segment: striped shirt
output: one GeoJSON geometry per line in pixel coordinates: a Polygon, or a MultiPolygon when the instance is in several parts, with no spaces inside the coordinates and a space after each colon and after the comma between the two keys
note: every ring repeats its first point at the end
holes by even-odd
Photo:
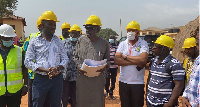
{"type": "Polygon", "coordinates": [[[117,50],[117,46],[118,47],[116,44],[112,45],[110,43],[110,68],[118,68],[118,65],[114,65],[114,60],[115,54],[117,50]]]}
{"type": "Polygon", "coordinates": [[[184,68],[183,68],[181,63],[175,58],[170,55],[168,55],[161,63],[157,63],[158,57],[156,57],[152,59],[152,63],[150,67],[150,71],[149,71],[151,76],[148,87],[148,91],[147,100],[151,105],[155,105],[155,106],[159,105],[163,105],[163,104],[168,102],[171,96],[173,88],[174,88],[174,84],[173,80],[184,80],[185,73],[184,68]],[[169,60],[168,58],[171,58],[170,64],[170,68],[171,72],[167,71],[166,64],[167,64],[169,60]]]}
{"type": "Polygon", "coordinates": [[[182,97],[186,97],[189,101],[192,107],[200,107],[200,95],[199,97],[200,89],[200,57],[199,55],[195,61],[193,70],[190,76],[190,78],[188,82],[182,97]]]}

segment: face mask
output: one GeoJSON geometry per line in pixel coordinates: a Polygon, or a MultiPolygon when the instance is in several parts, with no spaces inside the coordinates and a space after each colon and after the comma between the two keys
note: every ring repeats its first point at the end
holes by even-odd
{"type": "Polygon", "coordinates": [[[137,33],[133,32],[128,32],[127,35],[128,40],[134,40],[135,38],[135,34],[137,33]]]}
{"type": "Polygon", "coordinates": [[[79,39],[75,38],[70,37],[70,40],[73,42],[75,42],[79,39]]]}
{"type": "Polygon", "coordinates": [[[2,41],[4,46],[7,47],[13,46],[11,45],[15,42],[13,41],[2,41]]]}
{"type": "Polygon", "coordinates": [[[111,43],[114,43],[114,39],[109,39],[110,44],[111,43]]]}

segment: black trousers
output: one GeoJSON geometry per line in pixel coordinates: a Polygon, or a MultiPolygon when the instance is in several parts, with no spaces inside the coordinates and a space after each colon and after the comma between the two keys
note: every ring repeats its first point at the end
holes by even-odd
{"type": "Polygon", "coordinates": [[[5,95],[0,96],[0,107],[6,107],[7,104],[7,107],[20,107],[21,101],[21,92],[17,92],[19,93],[16,93],[10,96],[3,96],[5,95]]]}
{"type": "Polygon", "coordinates": [[[113,91],[115,88],[116,79],[117,73],[117,69],[119,68],[109,68],[108,72],[107,70],[107,75],[105,87],[106,92],[110,94],[108,95],[113,95],[113,91]],[[110,79],[111,81],[111,87],[110,84],[110,79]],[[109,88],[110,86],[110,90],[109,88]]]}
{"type": "Polygon", "coordinates": [[[71,97],[72,102],[71,103],[71,107],[76,107],[76,81],[73,81],[63,80],[63,87],[62,102],[62,107],[67,107],[67,106],[69,102],[69,97],[71,97]]]}
{"type": "Polygon", "coordinates": [[[119,91],[121,103],[121,107],[143,107],[144,103],[144,84],[127,84],[119,81],[119,91]]]}
{"type": "MultiPolygon", "coordinates": [[[[32,99],[32,84],[34,79],[29,79],[28,82],[29,85],[28,90],[28,107],[33,107],[32,104],[33,106],[32,99]]],[[[44,103],[43,107],[50,107],[50,100],[49,102],[50,98],[49,100],[49,95],[48,93],[44,103]]]]}

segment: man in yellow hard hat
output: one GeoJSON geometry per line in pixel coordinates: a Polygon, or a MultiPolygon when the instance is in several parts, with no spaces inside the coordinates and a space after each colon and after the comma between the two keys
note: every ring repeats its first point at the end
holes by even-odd
{"type": "Polygon", "coordinates": [[[61,40],[54,35],[56,28],[56,22],[60,22],[57,19],[56,15],[51,11],[45,11],[41,16],[41,21],[42,21],[41,25],[41,29],[42,31],[40,35],[32,39],[29,44],[28,48],[26,52],[25,63],[26,67],[31,70],[35,73],[34,77],[34,81],[32,85],[32,95],[33,107],[42,107],[44,103],[45,97],[46,99],[47,94],[49,94],[50,102],[50,106],[55,107],[60,107],[61,103],[62,90],[63,86],[63,81],[62,72],[66,66],[68,59],[66,51],[64,50],[64,46],[61,40]]]}
{"type": "Polygon", "coordinates": [[[186,53],[188,57],[186,59],[185,58],[183,62],[183,66],[185,69],[186,76],[185,85],[186,85],[189,79],[190,75],[192,72],[195,59],[198,57],[199,53],[199,51],[196,46],[199,44],[196,44],[196,41],[194,37],[189,38],[185,39],[184,43],[182,48],[183,48],[185,53],[186,53]]]}
{"type": "Polygon", "coordinates": [[[131,21],[127,26],[126,28],[127,32],[127,39],[119,44],[117,51],[115,55],[115,59],[114,62],[115,64],[120,66],[119,88],[119,89],[121,104],[122,107],[142,107],[144,102],[144,80],[145,70],[145,66],[147,62],[148,55],[149,49],[147,42],[138,37],[140,29],[140,27],[139,23],[135,21],[131,21]]]}
{"type": "MultiPolygon", "coordinates": [[[[197,106],[199,107],[200,105],[200,97],[199,93],[200,87],[200,54],[195,60],[193,67],[193,70],[188,81],[182,96],[182,106],[185,107],[197,107],[197,106]]],[[[197,35],[195,39],[196,41],[196,49],[199,50],[199,31],[197,31],[197,35]]]]}
{"type": "MultiPolygon", "coordinates": [[[[40,31],[36,33],[31,33],[29,37],[27,38],[22,47],[22,49],[26,52],[30,41],[34,38],[38,36],[42,32],[41,25],[42,21],[41,23],[41,15],[37,20],[36,22],[38,30],[40,31]]],[[[28,94],[29,92],[28,97],[28,107],[32,107],[32,84],[34,79],[34,75],[33,71],[29,69],[28,72],[29,76],[28,87],[28,94]]],[[[45,100],[44,107],[49,107],[49,98],[46,98],[45,100]]]]}
{"type": "Polygon", "coordinates": [[[63,86],[62,103],[63,107],[67,107],[69,98],[70,96],[71,102],[71,107],[76,107],[76,82],[78,71],[76,67],[75,63],[73,59],[73,53],[75,50],[75,48],[77,41],[81,34],[81,28],[76,24],[72,25],[69,31],[70,33],[70,41],[66,39],[64,40],[63,41],[65,49],[69,58],[69,61],[63,74],[63,86]]]}
{"type": "Polygon", "coordinates": [[[106,78],[105,75],[105,71],[109,68],[110,56],[109,43],[105,40],[97,36],[97,34],[100,30],[102,25],[99,17],[95,15],[91,15],[87,20],[85,24],[84,25],[86,29],[86,35],[88,36],[83,36],[79,38],[76,44],[75,53],[74,58],[77,65],[78,69],[80,73],[77,78],[76,84],[77,86],[76,91],[77,89],[76,94],[77,103],[77,107],[105,107],[104,88],[106,78]],[[95,72],[99,72],[100,74],[97,76],[91,76],[93,77],[86,76],[86,71],[81,70],[80,67],[83,63],[85,59],[91,59],[96,61],[100,61],[104,59],[107,59],[107,66],[97,71],[93,71],[95,72]]]}
{"type": "Polygon", "coordinates": [[[152,59],[151,60],[149,66],[149,75],[147,83],[147,98],[146,104],[147,102],[147,107],[171,107],[178,106],[178,99],[184,86],[184,81],[185,73],[184,68],[183,68],[181,63],[174,57],[170,55],[170,51],[174,46],[174,41],[171,37],[164,35],[160,35],[162,36],[158,37],[153,48],[153,53],[154,53],[156,57],[152,59]]]}
{"type": "Polygon", "coordinates": [[[68,39],[69,39],[69,36],[70,24],[66,22],[64,23],[63,23],[61,27],[62,31],[62,35],[60,37],[61,40],[68,39]]]}
{"type": "Polygon", "coordinates": [[[28,70],[25,68],[24,63],[24,58],[25,54],[19,46],[13,45],[14,39],[14,38],[16,35],[12,26],[5,24],[4,24],[0,26],[0,73],[0,107],[20,107],[21,101],[21,97],[25,95],[27,95],[26,94],[28,90],[28,70]]]}

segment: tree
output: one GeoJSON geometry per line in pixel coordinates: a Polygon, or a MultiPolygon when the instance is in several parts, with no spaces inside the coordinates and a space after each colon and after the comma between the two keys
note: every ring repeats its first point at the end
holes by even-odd
{"type": "Polygon", "coordinates": [[[100,37],[104,38],[105,40],[109,40],[110,35],[113,35],[118,36],[118,34],[110,28],[105,28],[107,29],[101,29],[99,33],[97,35],[100,37]]]}
{"type": "Polygon", "coordinates": [[[15,11],[17,7],[17,4],[18,0],[0,0],[0,18],[4,17],[4,16],[8,17],[8,16],[13,14],[13,11],[15,11]]]}

